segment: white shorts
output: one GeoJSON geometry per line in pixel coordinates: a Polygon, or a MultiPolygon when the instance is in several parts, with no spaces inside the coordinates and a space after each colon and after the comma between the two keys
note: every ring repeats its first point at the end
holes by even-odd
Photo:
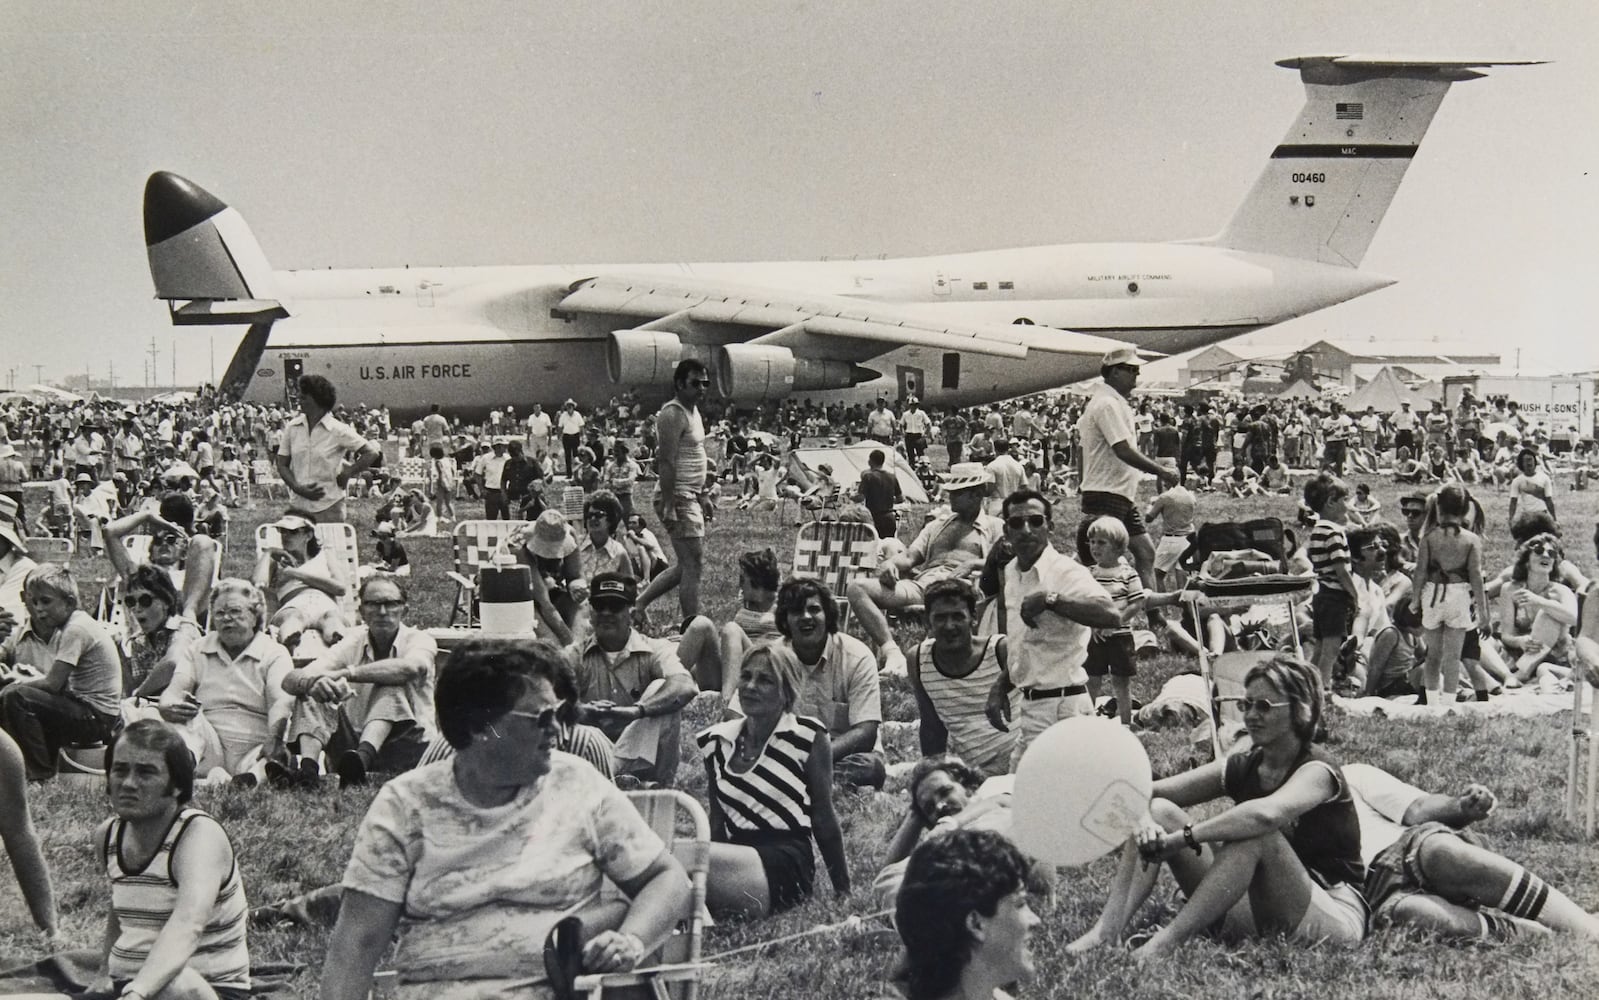
{"type": "Polygon", "coordinates": [[[1444,628],[1466,630],[1474,627],[1471,585],[1465,582],[1451,583],[1428,582],[1423,584],[1422,597],[1422,625],[1425,630],[1444,628]]]}
{"type": "Polygon", "coordinates": [[[1166,573],[1177,567],[1179,557],[1190,546],[1190,539],[1184,535],[1163,535],[1155,553],[1154,568],[1157,572],[1166,573]]]}
{"type": "MultiPolygon", "coordinates": [[[[1369,910],[1358,888],[1348,883],[1338,883],[1328,888],[1313,881],[1311,895],[1301,921],[1288,936],[1293,940],[1313,944],[1325,943],[1340,947],[1358,946],[1366,936],[1369,918],[1369,910]]],[[[1235,937],[1255,937],[1259,935],[1245,898],[1241,905],[1235,905],[1224,918],[1224,932],[1235,937]]]]}

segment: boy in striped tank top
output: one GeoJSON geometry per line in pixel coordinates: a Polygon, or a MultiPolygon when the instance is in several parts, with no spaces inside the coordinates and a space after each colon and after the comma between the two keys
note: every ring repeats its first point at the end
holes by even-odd
{"type": "Polygon", "coordinates": [[[977,595],[972,586],[959,578],[936,582],[927,589],[925,605],[930,635],[914,652],[908,667],[908,678],[918,706],[920,746],[923,757],[952,752],[989,776],[1007,773],[1017,732],[996,730],[984,711],[990,691],[1008,664],[1004,635],[974,635],[977,595]]]}
{"type": "Polygon", "coordinates": [[[112,888],[104,959],[90,994],[137,1000],[167,996],[216,996],[223,1000],[244,1000],[251,988],[246,930],[248,908],[233,849],[224,828],[207,814],[188,805],[194,784],[194,760],[178,731],[160,720],[143,720],[126,727],[111,745],[106,784],[116,816],[101,826],[96,837],[112,888]]]}
{"type": "Polygon", "coordinates": [[[1340,650],[1356,618],[1358,592],[1351,573],[1351,561],[1346,532],[1348,483],[1323,470],[1304,487],[1304,503],[1316,516],[1307,548],[1307,554],[1316,577],[1316,589],[1311,606],[1314,637],[1316,641],[1316,662],[1325,690],[1331,690],[1340,650]]]}

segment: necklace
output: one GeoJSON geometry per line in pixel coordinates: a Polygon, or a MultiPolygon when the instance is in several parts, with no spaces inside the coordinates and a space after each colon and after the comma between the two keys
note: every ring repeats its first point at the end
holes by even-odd
{"type": "Polygon", "coordinates": [[[745,726],[741,728],[735,740],[734,753],[734,760],[745,765],[752,764],[760,758],[770,737],[770,732],[755,747],[751,747],[748,738],[748,722],[745,726]]]}

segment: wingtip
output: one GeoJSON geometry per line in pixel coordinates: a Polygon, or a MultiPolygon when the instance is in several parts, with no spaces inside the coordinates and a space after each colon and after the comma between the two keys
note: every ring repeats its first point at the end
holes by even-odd
{"type": "Polygon", "coordinates": [[[167,171],[157,171],[148,178],[144,191],[143,210],[146,246],[153,246],[181,233],[225,210],[226,204],[196,184],[181,176],[167,171]]]}

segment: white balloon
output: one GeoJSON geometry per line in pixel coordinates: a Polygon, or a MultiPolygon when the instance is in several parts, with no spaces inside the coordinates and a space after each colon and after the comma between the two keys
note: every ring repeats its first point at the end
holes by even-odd
{"type": "Polygon", "coordinates": [[[1135,830],[1148,811],[1153,785],[1150,761],[1137,736],[1113,720],[1083,716],[1058,721],[1032,742],[1023,756],[1016,775],[1013,803],[1013,839],[1019,848],[1036,859],[1057,865],[1078,866],[1095,860],[1121,845],[1135,830]]]}

